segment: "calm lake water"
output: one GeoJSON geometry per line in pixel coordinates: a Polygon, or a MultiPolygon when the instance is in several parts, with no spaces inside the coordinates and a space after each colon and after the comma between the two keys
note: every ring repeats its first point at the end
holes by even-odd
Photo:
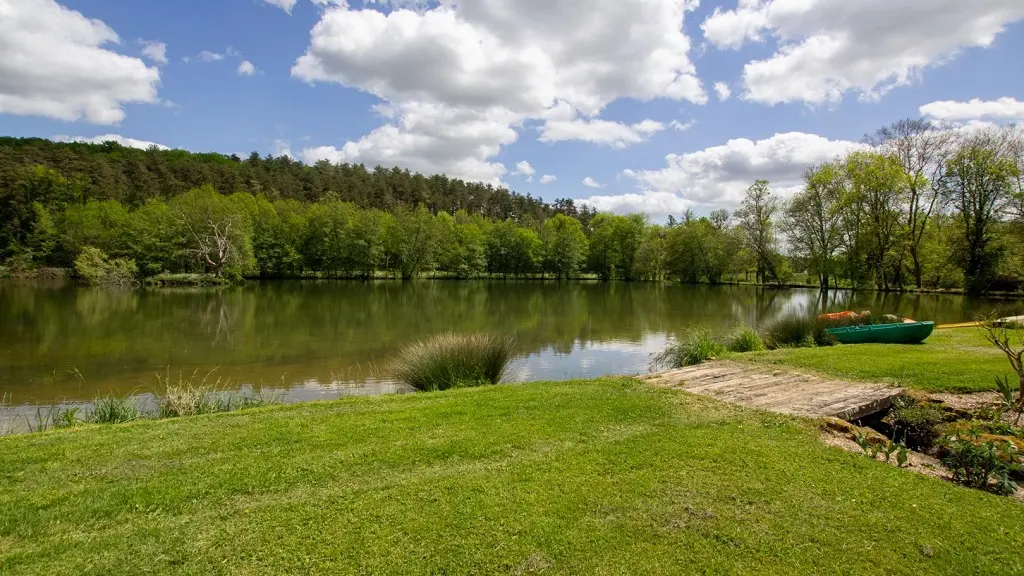
{"type": "MultiPolygon", "coordinates": [[[[216,371],[213,376],[228,380],[234,388],[269,389],[289,402],[402,390],[388,381],[387,364],[403,345],[434,334],[450,331],[490,331],[515,335],[521,355],[510,375],[511,380],[561,379],[645,372],[652,354],[661,350],[669,339],[695,324],[724,329],[740,325],[754,326],[783,314],[817,312],[823,308],[815,290],[661,284],[421,281],[417,283],[321,281],[252,282],[243,287],[220,290],[153,290],[113,291],[66,284],[0,282],[0,393],[10,405],[27,407],[88,400],[99,394],[145,392],[158,388],[156,375],[216,371]]],[[[950,295],[909,295],[832,292],[826,310],[863,309],[943,322],[959,322],[996,308],[1020,313],[1020,301],[973,299],[950,295]]]]}

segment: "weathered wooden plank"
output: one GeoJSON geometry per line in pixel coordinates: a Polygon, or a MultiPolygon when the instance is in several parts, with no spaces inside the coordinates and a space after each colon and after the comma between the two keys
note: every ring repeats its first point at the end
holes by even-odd
{"type": "Polygon", "coordinates": [[[845,382],[773,367],[764,367],[727,361],[713,361],[701,365],[647,375],[641,377],[653,385],[680,388],[688,392],[705,395],[736,404],[788,414],[813,417],[832,416],[848,419],[862,418],[889,407],[893,398],[900,393],[900,389],[881,384],[845,382]]]}

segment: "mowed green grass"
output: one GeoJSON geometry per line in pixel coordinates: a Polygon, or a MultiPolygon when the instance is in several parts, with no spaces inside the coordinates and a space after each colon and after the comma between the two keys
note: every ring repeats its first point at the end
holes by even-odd
{"type": "Polygon", "coordinates": [[[1004,354],[984,340],[979,328],[937,329],[924,343],[915,345],[865,344],[812,348],[795,348],[735,355],[732,359],[799,368],[838,378],[891,383],[899,386],[930,392],[952,392],[969,393],[996,389],[996,377],[1014,374],[1004,354]]]}
{"type": "Polygon", "coordinates": [[[655,389],[628,378],[514,385],[258,409],[243,412],[0,438],[0,574],[529,574],[1024,574],[1024,504],[899,469],[821,444],[812,423],[734,407],[676,391],[655,389]]]}

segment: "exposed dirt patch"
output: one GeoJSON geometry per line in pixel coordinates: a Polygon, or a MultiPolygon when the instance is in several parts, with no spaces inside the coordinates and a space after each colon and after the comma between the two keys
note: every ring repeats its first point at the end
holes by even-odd
{"type": "MultiPolygon", "coordinates": [[[[827,445],[839,448],[853,453],[864,454],[863,450],[854,440],[854,435],[858,432],[872,440],[876,439],[886,441],[885,437],[870,428],[860,428],[846,422],[846,429],[832,421],[826,421],[821,430],[821,438],[827,445]]],[[[952,474],[935,458],[918,452],[908,451],[908,462],[904,469],[923,474],[952,481],[952,474]]],[[[888,464],[898,466],[894,455],[888,464]]],[[[884,462],[884,455],[877,455],[876,460],[884,462]]]]}
{"type": "Polygon", "coordinates": [[[981,392],[972,394],[933,393],[928,395],[929,400],[940,402],[953,409],[968,411],[975,411],[986,408],[998,408],[1001,404],[1001,398],[998,392],[981,392]]]}
{"type": "MultiPolygon", "coordinates": [[[[977,414],[983,411],[998,412],[1003,406],[1002,398],[999,393],[994,391],[969,394],[937,393],[928,394],[927,398],[931,401],[940,403],[945,407],[961,413],[977,414]]],[[[1001,416],[1002,421],[1008,424],[1014,424],[1016,414],[1006,409],[1001,416]]]]}

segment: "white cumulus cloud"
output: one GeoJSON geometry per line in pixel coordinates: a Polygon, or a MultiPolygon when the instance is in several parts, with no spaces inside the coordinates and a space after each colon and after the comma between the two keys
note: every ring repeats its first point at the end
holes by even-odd
{"type": "Polygon", "coordinates": [[[117,124],[125,117],[123,105],[129,103],[157,103],[160,75],[157,67],[148,67],[141,59],[120,54],[108,47],[121,43],[119,36],[102,21],[88,18],[79,12],[64,7],[51,0],[0,0],[0,113],[43,116],[68,121],[82,119],[98,124],[117,124]]]}
{"type": "Polygon", "coordinates": [[[536,170],[530,165],[528,161],[521,161],[516,164],[516,168],[512,175],[518,175],[525,176],[528,182],[531,182],[534,174],[536,173],[536,170]]]}
{"type": "Polygon", "coordinates": [[[158,64],[167,64],[169,60],[167,56],[167,47],[166,43],[157,41],[150,41],[140,40],[139,43],[143,46],[142,51],[142,55],[151,61],[158,64]]]}
{"type": "Polygon", "coordinates": [[[582,184],[587,187],[594,188],[602,188],[603,186],[590,176],[588,176],[583,179],[582,184]]]}
{"type": "Polygon", "coordinates": [[[746,189],[757,179],[768,179],[773,188],[786,197],[801,186],[803,173],[806,168],[865,147],[862,143],[842,140],[831,140],[818,135],[792,132],[780,134],[761,140],[733,139],[722,145],[684,154],[668,154],[664,168],[649,170],[624,170],[623,175],[635,182],[639,190],[620,194],[592,196],[585,202],[599,209],[622,213],[645,212],[654,216],[662,216],[698,206],[735,208],[741,202],[746,189]]]}
{"type": "Polygon", "coordinates": [[[541,125],[539,141],[544,142],[554,142],[575,140],[610,146],[616,148],[622,148],[648,140],[650,136],[665,129],[665,124],[649,119],[632,125],[598,119],[588,120],[576,119],[574,120],[550,120],[541,125]]]}
{"type": "Polygon", "coordinates": [[[919,108],[920,115],[942,122],[980,121],[984,120],[999,121],[1024,121],[1024,103],[1012,97],[1006,97],[986,102],[977,98],[966,101],[938,101],[923,105],[919,108]]]}
{"type": "Polygon", "coordinates": [[[202,61],[207,62],[211,62],[220,61],[224,59],[225,55],[221,53],[214,52],[207,50],[203,50],[198,54],[198,58],[202,61]]]}
{"type": "Polygon", "coordinates": [[[988,47],[1008,25],[1024,18],[1024,3],[1019,0],[895,0],[740,0],[737,8],[732,10],[717,9],[701,26],[710,44],[725,49],[734,49],[750,42],[776,41],[777,49],[770,58],[748,62],[744,68],[745,99],[768,104],[799,102],[818,104],[837,102],[849,90],[867,99],[878,98],[897,86],[909,84],[928,66],[940,65],[967,47],[988,47]]]}
{"type": "Polygon", "coordinates": [[[251,62],[247,60],[243,60],[237,69],[237,74],[244,76],[250,76],[256,73],[256,68],[251,62]]]}
{"type": "Polygon", "coordinates": [[[370,3],[357,10],[343,4],[326,7],[311,33],[309,47],[292,68],[292,76],[310,82],[333,82],[377,95],[393,113],[380,128],[335,150],[351,161],[370,163],[383,161],[471,178],[493,178],[506,170],[495,158],[502,146],[514,141],[527,120],[590,121],[614,100],[629,98],[646,101],[658,98],[704,103],[708,99],[689,57],[690,41],[682,29],[684,16],[695,4],[678,0],[565,0],[560,2],[505,0],[480,0],[473,2],[444,2],[432,8],[414,2],[416,10],[394,9],[386,14],[370,3]],[[448,124],[461,137],[447,138],[442,134],[417,130],[433,128],[433,123],[421,117],[428,108],[431,116],[443,116],[467,125],[448,124]],[[457,146],[448,150],[435,150],[439,146],[457,146]]]}
{"type": "Polygon", "coordinates": [[[92,137],[57,135],[52,138],[54,141],[67,142],[78,142],[98,144],[112,141],[126,147],[141,149],[147,149],[154,146],[159,149],[164,150],[170,149],[168,147],[158,143],[130,138],[115,134],[105,134],[92,137]]]}
{"type": "Polygon", "coordinates": [[[730,87],[724,82],[715,82],[713,86],[715,92],[718,97],[719,101],[725,101],[729,99],[732,93],[730,87]]]}
{"type": "Polygon", "coordinates": [[[273,6],[277,7],[283,10],[290,15],[292,10],[297,3],[298,0],[263,0],[264,3],[273,6]]]}
{"type": "Polygon", "coordinates": [[[539,180],[541,184],[547,184],[557,181],[557,177],[554,175],[546,174],[541,176],[540,180],[539,180]]]}
{"type": "Polygon", "coordinates": [[[670,127],[678,131],[687,131],[697,124],[697,121],[692,119],[684,123],[677,120],[671,120],[670,127]]]}
{"type": "Polygon", "coordinates": [[[678,215],[695,206],[694,202],[677,194],[666,192],[649,191],[642,193],[626,193],[614,195],[597,195],[579,200],[581,204],[588,205],[601,212],[610,212],[620,214],[627,214],[642,213],[650,216],[656,220],[664,220],[669,214],[678,215]]]}

